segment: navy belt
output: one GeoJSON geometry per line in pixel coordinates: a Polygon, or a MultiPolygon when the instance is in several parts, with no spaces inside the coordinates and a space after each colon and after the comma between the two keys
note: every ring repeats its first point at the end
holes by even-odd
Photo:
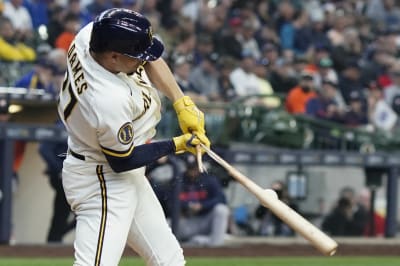
{"type": "Polygon", "coordinates": [[[69,150],[70,154],[74,157],[80,160],[86,161],[85,160],[85,156],[77,153],[70,149],[69,150]]]}

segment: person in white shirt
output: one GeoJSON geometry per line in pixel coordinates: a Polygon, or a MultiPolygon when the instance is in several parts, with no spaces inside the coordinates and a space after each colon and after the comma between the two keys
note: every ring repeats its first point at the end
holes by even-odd
{"type": "Polygon", "coordinates": [[[242,54],[242,58],[239,67],[235,68],[230,75],[230,79],[235,89],[237,95],[240,97],[251,95],[260,94],[260,86],[258,77],[253,72],[256,60],[250,52],[244,51],[242,54]]]}
{"type": "Polygon", "coordinates": [[[10,19],[13,25],[17,31],[17,35],[20,39],[27,38],[31,38],[33,35],[33,28],[32,19],[27,9],[23,5],[23,0],[12,0],[4,3],[4,9],[3,14],[10,19]]]}

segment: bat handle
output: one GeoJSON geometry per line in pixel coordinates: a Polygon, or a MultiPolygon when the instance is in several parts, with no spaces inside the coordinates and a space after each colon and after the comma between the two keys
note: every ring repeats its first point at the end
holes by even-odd
{"type": "Polygon", "coordinates": [[[202,158],[201,147],[200,145],[196,145],[196,150],[197,162],[198,168],[200,173],[203,173],[204,172],[204,168],[202,158]]]}

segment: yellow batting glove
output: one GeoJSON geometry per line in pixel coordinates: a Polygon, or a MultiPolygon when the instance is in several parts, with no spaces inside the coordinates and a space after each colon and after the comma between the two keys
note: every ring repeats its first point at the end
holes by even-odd
{"type": "Polygon", "coordinates": [[[175,152],[178,153],[182,153],[188,151],[195,155],[197,154],[196,145],[200,145],[200,140],[193,134],[188,133],[177,137],[172,138],[175,145],[175,152]]]}
{"type": "Polygon", "coordinates": [[[189,96],[185,96],[174,102],[173,106],[177,114],[180,127],[183,133],[187,133],[196,132],[201,134],[205,134],[204,124],[205,125],[203,112],[199,110],[192,100],[189,96]]]}
{"type": "MultiPolygon", "coordinates": [[[[193,132],[200,141],[203,144],[209,148],[210,148],[210,142],[207,136],[204,134],[197,132],[193,132]]],[[[203,149],[202,148],[202,153],[206,152],[203,149]]]]}

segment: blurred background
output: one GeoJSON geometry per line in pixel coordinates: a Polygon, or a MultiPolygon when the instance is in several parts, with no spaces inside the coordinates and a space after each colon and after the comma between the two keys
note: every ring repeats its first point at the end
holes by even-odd
{"type": "MultiPolygon", "coordinates": [[[[58,242],[73,243],[74,218],[65,202],[60,178],[61,154],[66,152],[66,133],[57,121],[56,102],[66,66],[66,52],[76,33],[105,9],[113,7],[129,8],[145,15],[152,23],[154,34],[166,47],[163,57],[169,64],[182,90],[191,97],[206,114],[206,128],[214,150],[261,186],[276,190],[280,198],[327,233],[334,236],[381,237],[398,237],[400,216],[399,207],[400,127],[400,3],[394,0],[166,0],[0,0],[0,242],[12,244],[58,242]]],[[[209,245],[219,245],[233,237],[288,237],[296,235],[264,208],[223,170],[205,156],[208,174],[195,173],[191,156],[169,156],[148,167],[148,175],[174,231],[179,234],[181,241],[189,245],[205,245],[204,232],[180,232],[179,222],[207,213],[222,215],[223,240],[209,245]],[[203,213],[196,210],[196,202],[204,204],[209,198],[193,197],[185,189],[190,186],[190,175],[212,186],[205,193],[219,199],[203,213]]],[[[180,132],[171,104],[163,98],[163,117],[158,127],[157,139],[170,138],[180,132]]]]}

